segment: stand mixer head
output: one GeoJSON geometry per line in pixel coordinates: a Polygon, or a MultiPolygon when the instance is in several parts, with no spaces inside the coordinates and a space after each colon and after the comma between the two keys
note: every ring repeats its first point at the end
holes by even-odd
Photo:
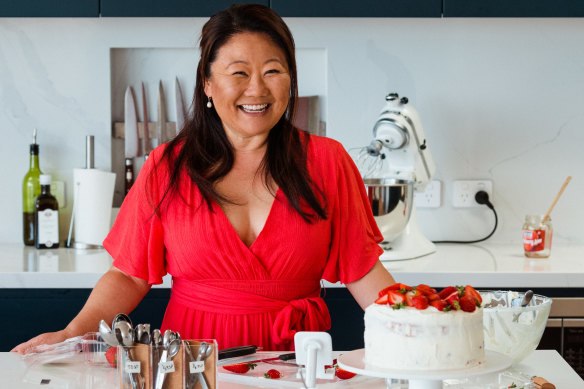
{"type": "Polygon", "coordinates": [[[413,191],[423,191],[435,172],[435,166],[427,146],[420,119],[415,109],[408,104],[408,99],[404,97],[400,99],[397,93],[391,93],[386,96],[386,102],[373,128],[373,139],[369,145],[361,149],[357,158],[357,165],[363,177],[373,214],[384,239],[382,246],[385,251],[380,260],[399,260],[415,258],[435,252],[435,246],[421,232],[417,224],[413,202],[413,191]]]}

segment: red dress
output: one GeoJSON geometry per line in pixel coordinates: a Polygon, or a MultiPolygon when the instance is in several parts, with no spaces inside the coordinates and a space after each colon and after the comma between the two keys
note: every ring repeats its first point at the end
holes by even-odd
{"type": "Polygon", "coordinates": [[[209,210],[198,189],[183,169],[179,195],[164,201],[160,216],[153,216],[153,200],[157,203],[164,195],[167,181],[166,162],[159,162],[164,145],[151,153],[131,191],[126,197],[113,227],[103,245],[114,259],[114,266],[130,275],[146,280],[149,284],[159,284],[166,273],[172,274],[171,297],[165,314],[161,330],[169,329],[179,332],[183,339],[216,339],[220,348],[253,344],[268,350],[289,350],[293,348],[293,338],[296,331],[326,331],[331,327],[329,311],[320,295],[320,280],[348,283],[363,277],[377,261],[383,250],[377,245],[382,239],[373,217],[359,172],[341,144],[329,138],[311,136],[308,148],[309,172],[316,184],[323,188],[326,196],[328,219],[309,224],[292,208],[283,192],[278,190],[263,229],[249,248],[244,244],[219,206],[213,202],[213,211],[209,210]]]}

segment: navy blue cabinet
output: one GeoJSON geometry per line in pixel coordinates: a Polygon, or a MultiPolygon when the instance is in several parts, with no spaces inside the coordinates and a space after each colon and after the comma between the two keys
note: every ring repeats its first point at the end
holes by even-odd
{"type": "Polygon", "coordinates": [[[0,17],[99,17],[99,0],[0,0],[0,17]]]}
{"type": "Polygon", "coordinates": [[[270,5],[280,16],[285,17],[437,17],[441,17],[442,13],[442,0],[362,0],[358,1],[352,0],[315,0],[311,1],[295,0],[271,0],[270,5]]]}
{"type": "Polygon", "coordinates": [[[269,0],[251,1],[235,1],[221,0],[207,1],[185,0],[167,0],[163,1],[157,0],[100,0],[100,15],[103,17],[208,17],[219,11],[223,10],[232,4],[237,3],[254,3],[269,6],[269,0]]]}
{"type": "Polygon", "coordinates": [[[554,1],[532,0],[444,0],[444,17],[584,17],[584,2],[571,0],[556,0],[554,1]]]}

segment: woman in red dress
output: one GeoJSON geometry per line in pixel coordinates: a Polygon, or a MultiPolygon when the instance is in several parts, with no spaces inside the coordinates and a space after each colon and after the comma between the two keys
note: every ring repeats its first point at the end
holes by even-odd
{"type": "Polygon", "coordinates": [[[291,350],[295,331],[327,331],[331,326],[329,312],[320,295],[321,279],[344,284],[363,308],[375,300],[378,290],[395,281],[379,261],[381,235],[375,223],[359,172],[341,144],[331,139],[310,135],[292,126],[297,91],[296,65],[293,38],[283,20],[269,8],[257,5],[235,5],[211,17],[202,30],[192,116],[177,137],[152,152],[126,199],[104,246],[114,259],[113,267],[99,280],[83,309],[64,330],[41,335],[13,349],[20,352],[36,344],[58,342],[96,329],[100,319],[111,321],[116,313],[132,311],[154,284],[159,284],[167,273],[172,274],[172,291],[161,330],[170,329],[179,332],[184,339],[214,338],[221,348],[254,344],[269,350],[291,350]]]}

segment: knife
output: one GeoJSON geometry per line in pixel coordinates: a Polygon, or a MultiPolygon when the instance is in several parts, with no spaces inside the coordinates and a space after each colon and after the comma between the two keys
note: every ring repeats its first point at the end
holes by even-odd
{"type": "Polygon", "coordinates": [[[158,120],[156,124],[157,136],[158,142],[158,146],[165,142],[166,138],[166,123],[167,121],[164,94],[162,83],[162,81],[159,81],[158,102],[158,120]]]}
{"type": "Polygon", "coordinates": [[[142,99],[143,121],[143,131],[144,153],[144,159],[147,159],[150,152],[150,143],[148,123],[148,116],[146,96],[145,89],[143,81],[141,86],[142,92],[142,99]]]}
{"type": "Polygon", "coordinates": [[[177,136],[184,126],[185,118],[184,103],[181,88],[179,83],[178,78],[175,77],[175,84],[176,118],[176,132],[177,136]]]}
{"type": "Polygon", "coordinates": [[[125,139],[125,194],[128,193],[134,181],[134,162],[133,158],[139,156],[138,125],[136,109],[132,88],[128,86],[125,93],[124,118],[125,127],[124,131],[125,139]]]}

